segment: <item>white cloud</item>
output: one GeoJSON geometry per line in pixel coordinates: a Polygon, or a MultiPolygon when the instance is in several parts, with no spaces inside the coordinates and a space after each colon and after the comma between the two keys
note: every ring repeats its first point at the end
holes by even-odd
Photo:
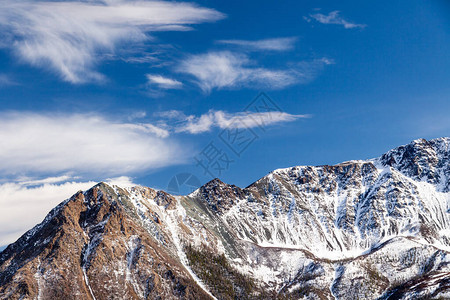
{"type": "Polygon", "coordinates": [[[156,84],[159,88],[166,89],[177,89],[182,87],[182,83],[179,81],[169,78],[158,75],[147,74],[146,76],[149,84],[156,84]]]}
{"type": "Polygon", "coordinates": [[[309,82],[323,66],[331,63],[331,61],[326,59],[320,59],[309,62],[304,62],[293,64],[291,68],[283,69],[271,69],[253,66],[255,63],[249,59],[246,55],[227,51],[220,52],[210,52],[205,54],[195,55],[189,57],[181,62],[176,71],[188,74],[194,77],[196,83],[203,91],[209,93],[212,89],[235,88],[247,87],[254,88],[279,89],[295,84],[309,82]]]}
{"type": "Polygon", "coordinates": [[[146,170],[167,166],[183,162],[186,158],[185,153],[186,147],[181,148],[178,144],[167,138],[168,132],[152,124],[139,124],[123,123],[109,120],[97,115],[82,115],[76,114],[48,115],[29,113],[2,113],[0,119],[0,175],[16,177],[21,176],[32,176],[44,174],[55,175],[75,173],[80,176],[84,174],[102,176],[125,175],[146,170]]]}
{"type": "Polygon", "coordinates": [[[212,52],[204,54],[190,56],[190,57],[183,61],[177,70],[181,72],[189,74],[195,77],[197,84],[201,87],[203,91],[208,92],[215,88],[232,88],[252,86],[261,87],[267,87],[273,89],[282,88],[291,85],[296,82],[295,76],[288,70],[272,70],[264,68],[254,67],[248,57],[242,54],[225,51],[221,52],[212,52]]]}
{"type": "Polygon", "coordinates": [[[133,182],[131,178],[126,176],[118,176],[120,177],[110,178],[106,179],[105,182],[111,185],[116,185],[120,187],[132,187],[137,186],[137,184],[133,182]]]}
{"type": "Polygon", "coordinates": [[[286,38],[277,38],[258,40],[254,41],[244,40],[220,40],[216,42],[223,44],[232,45],[242,47],[246,49],[255,50],[281,51],[293,50],[297,39],[296,37],[288,37],[286,38]]]}
{"type": "Polygon", "coordinates": [[[34,186],[46,184],[53,184],[62,182],[66,182],[74,178],[68,175],[60,175],[62,176],[49,177],[41,179],[35,179],[19,178],[18,181],[21,185],[28,186],[34,186]]]}
{"type": "MultiPolygon", "coordinates": [[[[352,23],[346,20],[339,16],[340,11],[333,11],[326,15],[319,13],[314,14],[310,14],[310,17],[319,22],[323,24],[335,24],[345,26],[343,27],[347,29],[358,28],[363,28],[367,26],[364,24],[358,24],[352,23]]],[[[309,17],[304,18],[308,21],[310,21],[309,17]]]]}
{"type": "Polygon", "coordinates": [[[138,131],[139,132],[153,134],[157,136],[157,137],[164,138],[168,137],[170,134],[168,130],[162,126],[152,125],[154,124],[143,123],[139,123],[137,124],[125,124],[121,125],[125,128],[128,128],[134,131],[138,131]]]}
{"type": "Polygon", "coordinates": [[[39,67],[49,67],[55,71],[66,81],[73,83],[79,83],[89,81],[102,80],[103,76],[94,69],[102,54],[113,54],[120,45],[127,45],[139,43],[149,39],[148,32],[157,31],[171,31],[190,30],[190,25],[222,19],[224,15],[212,9],[203,8],[191,3],[162,1],[138,1],[110,0],[74,1],[30,1],[0,0],[0,29],[9,42],[0,41],[2,46],[9,45],[23,61],[39,67]]]}
{"type": "Polygon", "coordinates": [[[12,243],[28,230],[42,221],[48,212],[59,203],[68,198],[79,190],[85,190],[96,184],[95,182],[67,182],[62,184],[45,184],[35,187],[29,187],[21,183],[8,183],[0,184],[0,246],[6,245],[12,243]]]}
{"type": "Polygon", "coordinates": [[[192,134],[197,134],[209,131],[216,127],[223,129],[228,128],[232,129],[249,128],[269,126],[285,122],[291,122],[301,118],[308,118],[308,115],[294,115],[279,111],[252,113],[254,112],[244,112],[231,114],[223,111],[218,111],[210,110],[209,112],[198,117],[192,115],[188,116],[179,111],[170,111],[161,113],[159,115],[178,120],[177,124],[174,128],[175,132],[186,132],[192,134]]]}

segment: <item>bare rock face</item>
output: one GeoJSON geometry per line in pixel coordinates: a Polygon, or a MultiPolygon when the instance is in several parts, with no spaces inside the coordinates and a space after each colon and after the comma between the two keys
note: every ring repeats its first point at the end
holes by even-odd
{"type": "MultiPolygon", "coordinates": [[[[157,239],[151,235],[141,222],[133,205],[124,191],[114,189],[102,183],[84,193],[79,192],[53,210],[42,223],[27,233],[0,254],[0,294],[2,299],[59,299],[67,297],[81,299],[169,299],[191,299],[208,298],[207,294],[198,286],[180,262],[175,253],[158,241],[163,240],[169,242],[171,237],[162,231],[157,239]]],[[[150,211],[147,219],[153,220],[156,228],[160,225],[150,211]]],[[[140,190],[144,195],[151,190],[140,190]]]]}
{"type": "Polygon", "coordinates": [[[245,198],[245,194],[243,190],[237,186],[231,185],[226,184],[216,178],[206,184],[199,189],[196,194],[198,195],[202,202],[204,202],[214,211],[220,214],[232,207],[237,201],[245,198]]]}
{"type": "Polygon", "coordinates": [[[0,299],[213,299],[385,299],[450,298],[450,138],[419,140],[392,150],[378,158],[364,161],[351,161],[332,166],[301,166],[276,170],[244,189],[214,179],[188,196],[182,197],[144,187],[122,188],[101,183],[86,192],[79,192],[52,210],[45,220],[0,253],[0,299]]]}

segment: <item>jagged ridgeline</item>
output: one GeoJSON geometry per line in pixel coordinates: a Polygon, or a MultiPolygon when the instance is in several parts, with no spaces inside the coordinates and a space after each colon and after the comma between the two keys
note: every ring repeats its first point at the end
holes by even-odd
{"type": "Polygon", "coordinates": [[[450,299],[450,138],[441,138],[428,141],[421,139],[392,150],[376,159],[361,161],[351,161],[332,166],[302,166],[276,170],[244,189],[214,179],[188,196],[174,196],[145,187],[122,188],[101,183],[84,192],[79,192],[53,209],[43,221],[0,253],[0,299],[303,299],[416,299],[421,298],[450,299]]]}

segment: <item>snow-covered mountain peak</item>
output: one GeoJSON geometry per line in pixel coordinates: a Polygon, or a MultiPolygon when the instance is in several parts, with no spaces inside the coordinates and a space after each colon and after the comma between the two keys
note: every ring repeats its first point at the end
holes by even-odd
{"type": "Polygon", "coordinates": [[[260,245],[270,245],[280,247],[299,247],[317,253],[350,253],[367,251],[384,240],[400,235],[414,237],[445,247],[450,246],[450,242],[445,233],[450,227],[448,213],[450,209],[450,198],[448,194],[449,162],[448,137],[429,141],[422,139],[392,150],[377,159],[348,161],[336,165],[308,166],[299,166],[274,170],[242,191],[247,195],[246,201],[236,201],[225,216],[227,221],[240,235],[242,239],[250,240],[260,245]],[[422,223],[426,218],[427,224],[422,223]]]}
{"type": "Polygon", "coordinates": [[[224,183],[220,180],[216,178],[210,181],[201,187],[196,191],[189,196],[197,197],[201,201],[205,202],[212,210],[216,212],[221,213],[231,207],[239,200],[245,198],[245,194],[243,190],[235,185],[231,185],[224,183]]]}
{"type": "Polygon", "coordinates": [[[325,176],[332,173],[336,174],[362,168],[366,171],[374,169],[378,169],[378,173],[387,172],[391,168],[400,172],[404,175],[418,181],[424,181],[435,185],[438,190],[446,192],[450,190],[450,138],[446,137],[431,140],[419,139],[415,140],[408,144],[392,149],[378,158],[365,160],[353,160],[347,161],[334,165],[308,166],[298,166],[276,169],[249,186],[249,188],[263,181],[267,181],[276,177],[292,178],[307,177],[308,174],[325,176]]]}
{"type": "Polygon", "coordinates": [[[445,192],[450,191],[450,138],[439,138],[431,140],[419,139],[406,145],[398,147],[389,151],[376,160],[382,165],[391,167],[399,171],[403,174],[417,181],[427,182],[435,185],[438,190],[445,192]]]}

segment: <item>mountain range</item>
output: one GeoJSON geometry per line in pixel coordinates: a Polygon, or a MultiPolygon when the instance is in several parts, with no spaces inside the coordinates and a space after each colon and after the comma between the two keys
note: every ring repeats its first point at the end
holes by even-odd
{"type": "Polygon", "coordinates": [[[86,191],[79,191],[53,209],[42,222],[30,230],[0,253],[0,299],[296,299],[450,299],[450,137],[432,140],[420,139],[394,149],[374,159],[350,161],[331,166],[300,166],[275,170],[244,189],[214,179],[187,196],[174,196],[162,191],[140,186],[124,187],[100,183],[86,191]]]}

